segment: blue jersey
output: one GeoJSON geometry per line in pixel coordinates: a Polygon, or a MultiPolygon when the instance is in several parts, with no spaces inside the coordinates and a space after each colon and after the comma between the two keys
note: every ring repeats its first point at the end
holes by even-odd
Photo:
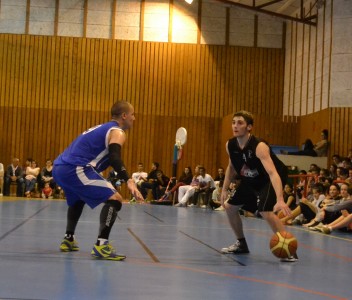
{"type": "Polygon", "coordinates": [[[54,162],[54,165],[68,165],[66,164],[77,166],[92,166],[99,172],[104,171],[109,165],[108,137],[112,130],[122,130],[116,121],[112,121],[98,125],[89,129],[80,135],[58,156],[54,162]]]}

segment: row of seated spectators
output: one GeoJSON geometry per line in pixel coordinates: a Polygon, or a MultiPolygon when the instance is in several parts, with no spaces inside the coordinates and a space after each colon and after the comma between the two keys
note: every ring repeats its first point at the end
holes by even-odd
{"type": "Polygon", "coordinates": [[[24,167],[20,167],[20,160],[17,158],[13,158],[12,162],[4,171],[4,176],[2,190],[4,196],[9,196],[10,194],[11,185],[16,185],[16,196],[20,197],[27,196],[25,197],[63,198],[63,191],[55,182],[52,175],[53,163],[51,159],[46,159],[46,166],[41,169],[38,167],[36,161],[30,158],[27,159],[24,167]]]}
{"type": "Polygon", "coordinates": [[[320,169],[316,164],[311,164],[308,171],[302,170],[295,176],[291,176],[294,182],[294,185],[287,184],[284,189],[284,197],[286,202],[290,207],[292,211],[292,216],[285,216],[279,212],[279,216],[282,222],[286,225],[300,225],[310,230],[317,231],[328,234],[336,230],[352,232],[352,150],[350,150],[348,157],[341,158],[338,154],[333,156],[333,162],[328,169],[320,169]]]}

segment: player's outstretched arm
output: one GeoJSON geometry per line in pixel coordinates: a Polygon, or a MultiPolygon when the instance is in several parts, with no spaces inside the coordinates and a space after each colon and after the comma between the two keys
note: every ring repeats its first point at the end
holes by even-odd
{"type": "Polygon", "coordinates": [[[285,202],[284,203],[282,182],[280,177],[271,158],[269,148],[265,143],[262,142],[258,144],[256,152],[256,156],[260,159],[262,164],[269,176],[274,189],[276,194],[277,202],[273,210],[275,212],[282,210],[286,216],[291,215],[291,211],[285,202]]]}

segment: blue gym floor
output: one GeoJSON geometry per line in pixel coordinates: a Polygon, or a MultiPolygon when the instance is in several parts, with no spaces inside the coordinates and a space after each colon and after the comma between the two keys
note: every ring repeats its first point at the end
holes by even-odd
{"type": "Polygon", "coordinates": [[[299,240],[299,263],[280,263],[269,251],[269,240],[272,234],[264,220],[253,218],[244,218],[245,230],[251,253],[244,256],[224,255],[219,252],[220,247],[229,245],[235,241],[224,213],[198,208],[178,208],[165,206],[134,204],[124,204],[111,234],[112,244],[117,247],[118,251],[127,255],[127,259],[121,262],[93,260],[90,256],[90,251],[98,233],[100,208],[93,210],[85,208],[76,232],[76,236],[81,250],[74,253],[61,253],[58,249],[65,230],[66,220],[66,202],[62,200],[28,200],[21,198],[2,197],[0,201],[0,299],[101,299],[142,300],[223,299],[352,299],[352,257],[351,252],[352,234],[338,232],[328,235],[308,231],[300,227],[288,228],[299,240]]]}

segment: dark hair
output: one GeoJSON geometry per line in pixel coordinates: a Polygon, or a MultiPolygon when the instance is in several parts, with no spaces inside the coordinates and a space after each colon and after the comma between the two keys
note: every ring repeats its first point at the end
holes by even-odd
{"type": "Polygon", "coordinates": [[[319,183],[317,183],[313,185],[312,189],[316,189],[320,194],[324,193],[324,188],[323,184],[319,183]]]}
{"type": "Polygon", "coordinates": [[[286,183],[285,185],[289,186],[292,191],[293,187],[291,183],[286,183]]]}
{"type": "Polygon", "coordinates": [[[304,150],[310,150],[314,149],[314,145],[311,139],[306,139],[305,143],[304,144],[304,150]]]}
{"type": "Polygon", "coordinates": [[[247,124],[248,125],[254,125],[254,118],[252,114],[252,113],[249,112],[244,110],[240,110],[242,111],[239,111],[235,113],[234,112],[233,118],[236,117],[243,117],[247,124]]]}
{"type": "MultiPolygon", "coordinates": [[[[192,170],[190,166],[188,166],[184,168],[187,168],[189,171],[189,173],[192,177],[193,175],[192,174],[192,170]]],[[[183,173],[185,173],[184,170],[183,173]]]]}
{"type": "Polygon", "coordinates": [[[329,130],[325,129],[321,131],[323,132],[321,133],[323,133],[325,138],[327,139],[328,137],[328,131],[329,130]]]}
{"type": "Polygon", "coordinates": [[[111,108],[111,117],[114,118],[118,118],[124,113],[125,113],[129,112],[132,106],[129,102],[122,100],[120,100],[113,104],[113,105],[111,108]]]}
{"type": "Polygon", "coordinates": [[[157,169],[158,167],[159,169],[159,163],[157,162],[153,162],[153,163],[157,169]]]}
{"type": "Polygon", "coordinates": [[[331,186],[335,186],[338,191],[340,191],[340,187],[337,183],[333,183],[331,184],[330,184],[329,188],[328,192],[329,191],[331,186]]]}

